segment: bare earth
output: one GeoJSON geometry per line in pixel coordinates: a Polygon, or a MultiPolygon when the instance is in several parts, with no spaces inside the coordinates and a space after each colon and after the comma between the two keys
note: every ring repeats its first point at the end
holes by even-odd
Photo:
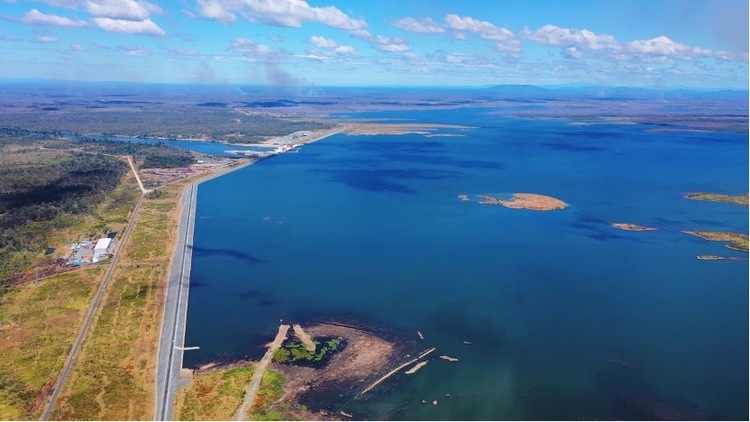
{"type": "Polygon", "coordinates": [[[481,203],[486,204],[500,205],[508,208],[546,211],[551,210],[560,210],[566,208],[567,204],[553,197],[543,195],[527,193],[514,193],[512,200],[504,200],[485,195],[481,196],[481,203]]]}
{"type": "MultiPolygon", "coordinates": [[[[396,344],[374,334],[354,328],[327,324],[320,324],[306,329],[307,333],[313,337],[328,336],[341,337],[347,341],[347,346],[332,358],[328,365],[321,369],[272,363],[270,368],[284,374],[288,380],[284,388],[285,394],[280,400],[286,402],[297,402],[304,393],[329,388],[342,388],[342,393],[347,394],[355,393],[364,388],[367,383],[379,375],[386,372],[396,362],[404,359],[396,344]]],[[[324,413],[317,415],[316,419],[332,417],[324,413]]]]}

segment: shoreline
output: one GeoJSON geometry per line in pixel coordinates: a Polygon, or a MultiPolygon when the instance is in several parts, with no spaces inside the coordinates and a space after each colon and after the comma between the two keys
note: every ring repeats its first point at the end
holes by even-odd
{"type": "MultiPolygon", "coordinates": [[[[267,157],[261,157],[202,176],[188,183],[183,189],[180,201],[180,217],[178,223],[178,230],[170,264],[163,302],[160,335],[157,353],[155,400],[155,420],[173,420],[172,414],[183,361],[185,335],[193,245],[192,238],[194,232],[197,202],[198,185],[247,167],[267,157]]],[[[335,130],[330,133],[308,140],[302,144],[312,143],[341,132],[341,130],[335,130]]]]}

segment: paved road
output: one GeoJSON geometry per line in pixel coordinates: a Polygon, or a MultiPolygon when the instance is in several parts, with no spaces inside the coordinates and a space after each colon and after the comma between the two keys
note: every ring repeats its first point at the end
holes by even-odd
{"type": "Polygon", "coordinates": [[[286,338],[290,325],[282,324],[279,328],[278,333],[261,360],[255,367],[248,389],[247,389],[241,405],[236,412],[234,416],[234,420],[239,421],[246,421],[248,418],[248,411],[253,403],[266,369],[271,360],[286,338]]]}
{"type": "Polygon", "coordinates": [[[195,209],[197,201],[197,188],[198,182],[193,182],[185,189],[182,200],[182,211],[179,224],[178,237],[172,261],[167,288],[157,362],[156,406],[155,415],[155,420],[171,420],[174,401],[183,361],[183,350],[188,302],[188,298],[195,215],[195,209]]]}
{"type": "Polygon", "coordinates": [[[249,161],[237,166],[227,168],[212,175],[192,183],[185,188],[182,200],[182,211],[178,227],[178,237],[169,274],[157,361],[156,378],[155,420],[172,420],[173,406],[182,367],[187,313],[194,228],[198,186],[199,184],[250,165],[254,161],[249,161]]]}
{"type": "Polygon", "coordinates": [[[118,261],[120,251],[127,240],[137,219],[137,215],[145,196],[142,194],[136,204],[126,227],[122,234],[121,239],[115,248],[112,259],[84,321],[83,325],[67,359],[52,392],[51,398],[42,416],[41,420],[49,420],[59,395],[61,392],[71,368],[76,359],[82,343],[88,331],[92,318],[96,313],[109,281],[118,261]]]}

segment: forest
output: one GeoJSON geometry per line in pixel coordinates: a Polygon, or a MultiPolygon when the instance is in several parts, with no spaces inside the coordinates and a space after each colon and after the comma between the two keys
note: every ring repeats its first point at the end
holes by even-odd
{"type": "Polygon", "coordinates": [[[48,237],[51,230],[64,228],[73,217],[89,214],[107,195],[111,195],[129,169],[127,163],[117,156],[122,155],[132,155],[139,167],[183,167],[193,163],[192,155],[186,151],[164,145],[144,144],[90,140],[49,139],[49,133],[4,128],[0,128],[0,283],[12,280],[31,268],[48,245],[48,237]]]}

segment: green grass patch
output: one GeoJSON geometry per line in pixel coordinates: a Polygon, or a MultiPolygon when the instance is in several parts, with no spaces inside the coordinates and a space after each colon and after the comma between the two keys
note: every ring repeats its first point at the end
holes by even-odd
{"type": "Polygon", "coordinates": [[[300,365],[317,367],[325,365],[333,355],[343,349],[346,344],[344,340],[339,338],[324,337],[312,341],[316,346],[315,352],[308,351],[302,343],[296,342],[288,342],[284,344],[275,352],[273,360],[278,363],[300,365]]]}

